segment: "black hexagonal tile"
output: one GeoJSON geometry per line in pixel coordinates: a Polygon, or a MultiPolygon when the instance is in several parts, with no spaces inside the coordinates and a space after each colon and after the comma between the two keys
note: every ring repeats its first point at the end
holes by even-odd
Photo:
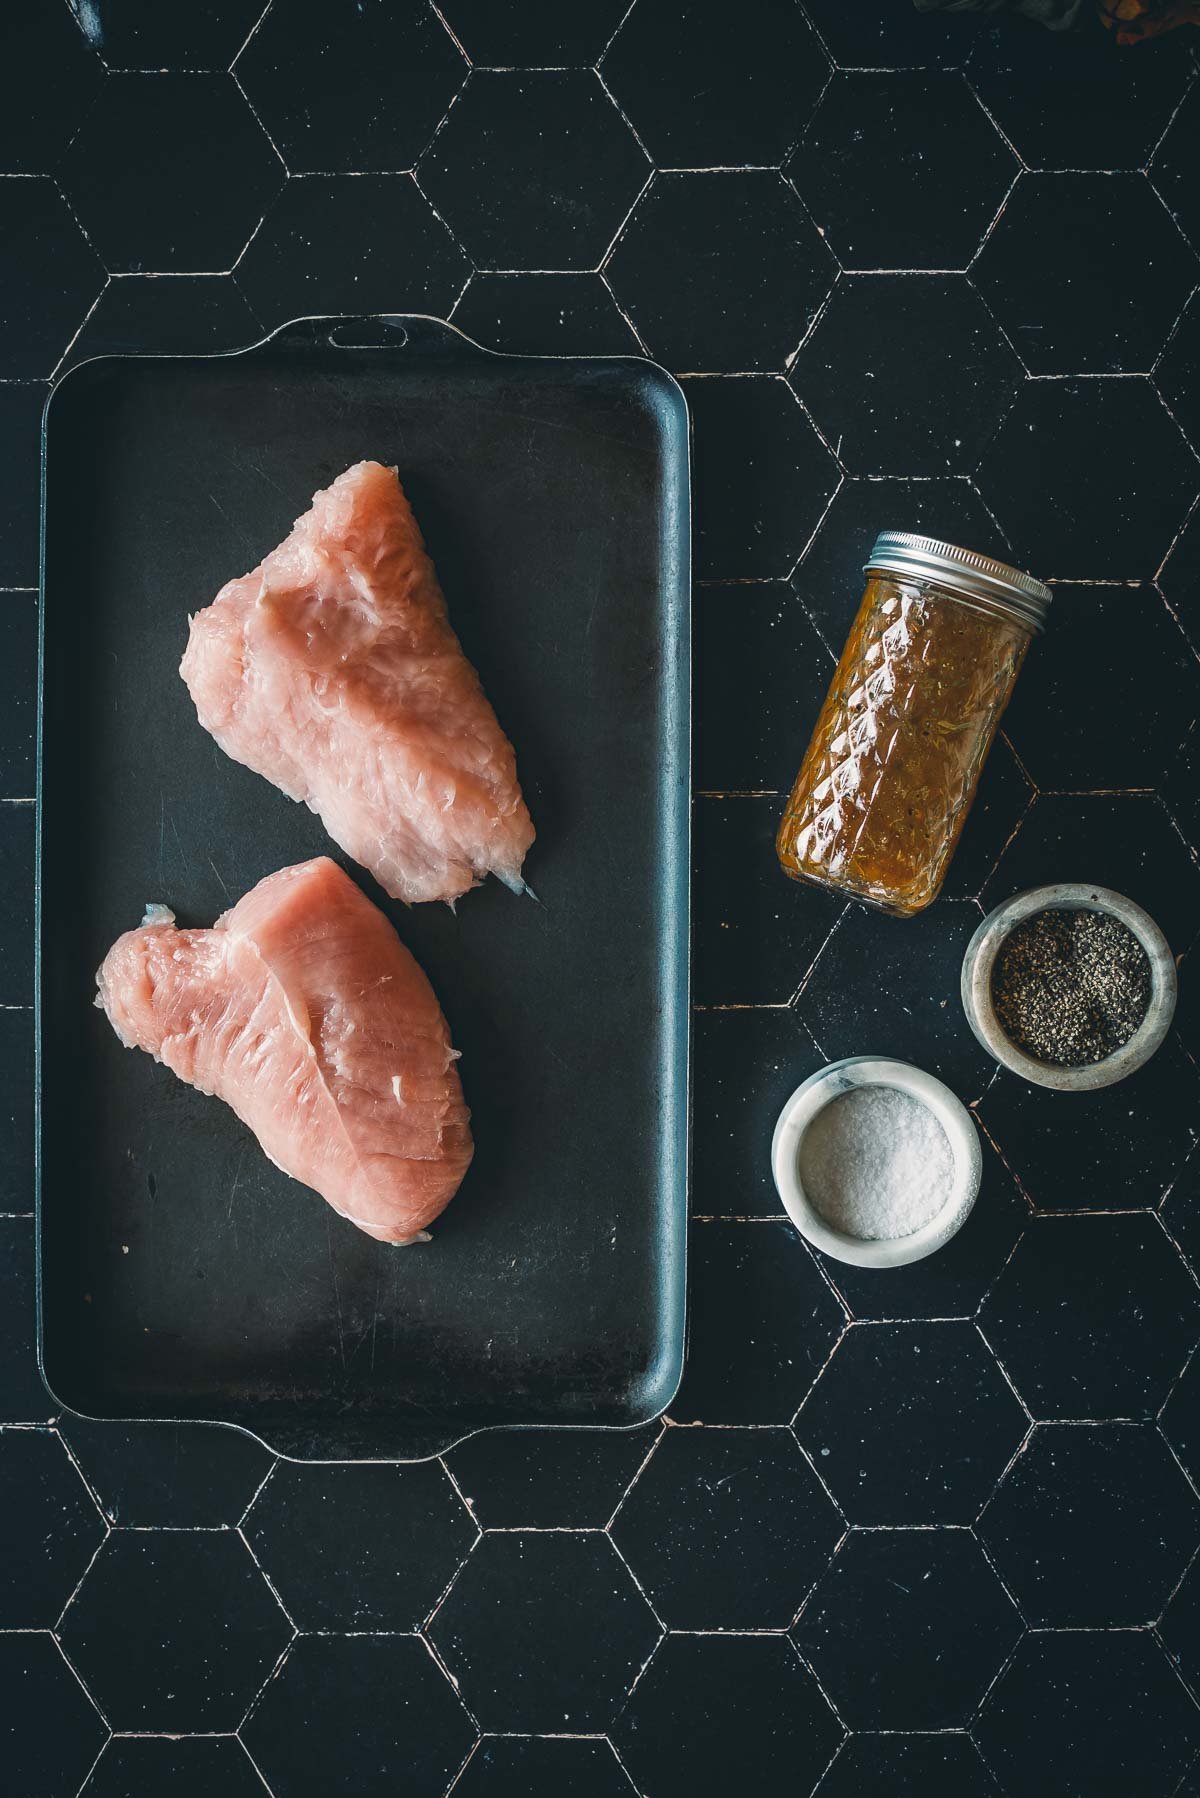
{"type": "Polygon", "coordinates": [[[820,1798],[942,1798],[996,1798],[996,1787],[970,1738],[953,1734],[885,1735],[856,1735],[849,1738],[818,1789],[820,1798]]]}
{"type": "Polygon", "coordinates": [[[843,1732],[813,1678],[784,1636],[678,1636],[666,1638],[610,1732],[640,1792],[656,1796],[685,1792],[692,1798],[723,1798],[734,1789],[763,1793],[809,1792],[839,1744],[843,1732]]]}
{"type": "Polygon", "coordinates": [[[973,1519],[1025,1433],[1027,1422],[1021,1407],[974,1326],[966,1323],[856,1325],[847,1332],[796,1419],[797,1434],[852,1524],[968,1523],[973,1519]]]}
{"type": "Polygon", "coordinates": [[[836,267],[793,190],[775,170],[716,171],[658,174],[638,204],[606,263],[606,275],[652,355],[677,370],[748,372],[782,370],[835,280],[836,267]]]}
{"type": "Polygon", "coordinates": [[[0,1742],[6,1787],[22,1798],[63,1798],[63,1794],[76,1792],[103,1744],[107,1732],[74,1673],[48,1633],[0,1633],[0,1678],[6,1699],[0,1715],[0,1742]]]}
{"type": "Polygon", "coordinates": [[[1011,561],[1010,544],[967,478],[923,480],[894,479],[848,479],[838,492],[793,576],[793,583],[833,653],[839,656],[860,603],[864,586],[863,567],[878,534],[886,529],[925,533],[976,551],[1011,561]]]}
{"type": "Polygon", "coordinates": [[[631,1798],[633,1789],[608,1740],[576,1737],[495,1736],[482,1738],[454,1789],[457,1798],[556,1798],[631,1798]]]}
{"type": "Polygon", "coordinates": [[[104,1536],[105,1526],[93,1500],[57,1436],[44,1430],[0,1430],[0,1511],[6,1522],[0,1545],[0,1629],[51,1629],[104,1536]]]}
{"type": "Polygon", "coordinates": [[[834,669],[833,659],[791,587],[782,582],[731,584],[698,587],[693,596],[693,781],[698,792],[787,792],[802,758],[808,730],[815,724],[834,669]]]}
{"type": "Polygon", "coordinates": [[[1022,1632],[1021,1619],[968,1529],[851,1531],[806,1604],[792,1634],[850,1729],[934,1729],[962,1727],[976,1710],[989,1684],[1022,1632]]]}
{"type": "Polygon", "coordinates": [[[1018,169],[1015,160],[958,72],[901,73],[877,72],[837,75],[826,90],[812,122],[786,169],[844,268],[858,270],[963,269],[969,264],[1018,169]],[[915,194],[937,192],[937,207],[913,203],[915,194]]]}
{"type": "Polygon", "coordinates": [[[128,1737],[111,1739],[84,1788],[80,1798],[149,1798],[153,1794],[170,1794],[170,1798],[212,1798],[218,1791],[222,1798],[263,1798],[263,1783],[238,1738],[203,1736],[190,1738],[128,1737]]]}
{"type": "Polygon", "coordinates": [[[1154,575],[1200,487],[1200,466],[1148,380],[1134,377],[1120,380],[1058,379],[1027,382],[983,454],[977,476],[981,492],[1005,522],[1020,563],[1042,578],[1113,581],[1149,579],[1154,575]]]}
{"type": "Polygon", "coordinates": [[[1155,383],[1194,447],[1200,446],[1200,293],[1194,295],[1179,320],[1178,326],[1154,371],[1155,383]]]}
{"type": "Polygon", "coordinates": [[[237,267],[236,280],[262,323],[272,327],[299,316],[327,313],[426,312],[444,316],[450,310],[470,271],[465,256],[409,175],[368,175],[360,177],[309,176],[291,179],[237,267]],[[386,232],[379,229],[383,217],[389,222],[386,232]]]}
{"type": "Polygon", "coordinates": [[[424,1642],[412,1636],[298,1637],[277,1676],[269,1682],[240,1734],[275,1798],[307,1798],[318,1791],[322,1798],[391,1798],[398,1792],[441,1794],[466,1757],[475,1735],[471,1722],[424,1642]]]}
{"type": "Polygon", "coordinates": [[[948,900],[977,897],[1027,813],[1035,792],[1004,731],[1000,732],[990,749],[957,847],[950,864],[941,893],[948,900]]]}
{"type": "Polygon", "coordinates": [[[741,1630],[785,1628],[794,1617],[804,1596],[823,1571],[845,1526],[788,1429],[690,1429],[669,1428],[614,1519],[613,1537],[669,1630],[741,1630]]]}
{"type": "Polygon", "coordinates": [[[683,1384],[669,1411],[675,1423],[787,1423],[827,1358],[844,1323],[844,1315],[791,1222],[764,1221],[756,1223],[705,1222],[692,1224],[690,1243],[690,1349],[683,1384]]]}
{"type": "Polygon", "coordinates": [[[934,476],[963,473],[972,467],[1021,379],[1021,367],[992,316],[964,276],[910,274],[846,276],[839,283],[791,370],[792,383],[850,473],[934,476]]]}
{"type": "Polygon", "coordinates": [[[810,119],[831,67],[813,30],[798,7],[778,5],[776,0],[747,0],[735,18],[701,0],[643,0],[627,16],[601,62],[601,73],[657,163],[666,168],[778,166],[810,119]]]}
{"type": "Polygon", "coordinates": [[[14,587],[33,586],[38,580],[38,518],[39,438],[41,415],[47,392],[43,384],[16,384],[0,383],[0,454],[4,460],[6,479],[0,486],[0,584],[14,587]]]}
{"type": "Polygon", "coordinates": [[[419,180],[479,267],[500,269],[587,270],[596,268],[651,171],[645,154],[594,72],[568,69],[530,71],[511,69],[476,71],[421,162],[419,180]]]}
{"type": "Polygon", "coordinates": [[[532,275],[483,273],[473,276],[453,312],[453,323],[483,346],[510,353],[578,356],[637,354],[641,350],[636,337],[601,277],[595,274],[532,275]]]}
{"type": "Polygon", "coordinates": [[[1124,1211],[1158,1204],[1194,1146],[1200,1126],[1200,1094],[1195,1067],[1174,1039],[1168,1039],[1151,1064],[1121,1084],[1117,1097],[1111,1090],[1063,1095],[1026,1084],[1014,1075],[1001,1073],[980,1106],[982,1120],[1037,1211],[1124,1211]]]}
{"type": "Polygon", "coordinates": [[[1018,182],[971,273],[1032,374],[1109,373],[1147,371],[1153,365],[1196,280],[1196,257],[1147,181],[1139,174],[1027,174],[1018,182]],[[1102,307],[1091,303],[1098,292],[1105,296],[1102,307]]]}
{"type": "Polygon", "coordinates": [[[0,168],[9,172],[50,173],[104,80],[102,67],[66,7],[42,4],[12,8],[5,20],[4,56],[0,64],[0,168]]]}
{"type": "Polygon", "coordinates": [[[566,8],[557,0],[442,0],[440,10],[477,66],[507,68],[519,65],[540,68],[590,65],[596,61],[628,9],[626,0],[575,0],[566,8]]]}
{"type": "MultiPolygon", "coordinates": [[[[1119,891],[1145,907],[1161,926],[1176,954],[1184,952],[1195,936],[1200,908],[1200,874],[1161,803],[1152,796],[1117,794],[1063,797],[1043,794],[1038,797],[984,889],[982,902],[989,907],[1028,887],[1059,881],[1091,881],[1119,891]]],[[[1136,1089],[1123,1082],[1118,1099],[1136,1089]]]]}
{"type": "Polygon", "coordinates": [[[82,30],[110,68],[138,70],[182,69],[216,71],[227,70],[263,10],[262,0],[204,0],[204,5],[181,8],[159,5],[156,0],[71,0],[82,30]]]}
{"type": "Polygon", "coordinates": [[[1143,166],[1187,84],[1187,59],[1166,41],[1140,44],[1137,55],[1125,54],[1106,33],[1047,33],[1037,26],[1008,20],[977,35],[967,66],[967,80],[1030,168],[1137,170],[1143,166]]]}
{"type": "Polygon", "coordinates": [[[34,809],[31,805],[9,805],[0,806],[0,881],[9,898],[0,924],[0,1003],[31,1004],[33,996],[33,976],[32,961],[33,919],[34,809]]]}
{"type": "Polygon", "coordinates": [[[1200,152],[1200,95],[1194,85],[1176,112],[1150,163],[1149,172],[1154,183],[1172,213],[1195,247],[1200,241],[1200,198],[1197,194],[1194,174],[1200,152]]]}
{"type": "MultiPolygon", "coordinates": [[[[1166,1437],[1196,1484],[1200,1477],[1200,1411],[1196,1397],[1200,1389],[1200,1359],[1194,1354],[1171,1392],[1161,1413],[1161,1426],[1166,1437]]],[[[1164,1376],[1163,1385],[1167,1384],[1170,1376],[1164,1376]]]]}
{"type": "Polygon", "coordinates": [[[695,891],[693,991],[697,1004],[786,1004],[843,909],[841,899],[815,887],[789,881],[779,868],[773,845],[783,804],[778,798],[737,797],[732,799],[700,798],[693,805],[695,891]]]}
{"type": "Polygon", "coordinates": [[[632,1430],[555,1429],[482,1431],[449,1452],[445,1460],[478,1521],[485,1529],[538,1528],[603,1528],[658,1436],[658,1424],[632,1430]]]}
{"type": "Polygon", "coordinates": [[[285,174],[279,159],[232,78],[219,74],[111,74],[65,157],[61,175],[67,195],[110,270],[217,272],[231,268],[281,185],[285,174]]]}
{"type": "Polygon", "coordinates": [[[981,1190],[971,1213],[959,1232],[933,1255],[917,1263],[880,1271],[827,1261],[827,1271],[855,1318],[862,1320],[951,1319],[973,1317],[985,1293],[999,1275],[1029,1219],[1029,1209],[993,1148],[984,1140],[981,1190]]]}
{"type": "Polygon", "coordinates": [[[236,76],[290,169],[296,172],[342,173],[407,170],[415,165],[466,77],[467,61],[432,9],[419,0],[368,0],[352,7],[314,8],[304,0],[276,0],[236,62],[236,76]]]}
{"type": "Polygon", "coordinates": [[[239,1430],[199,1424],[106,1423],[67,1414],[59,1427],[98,1495],[106,1516],[115,1525],[139,1528],[218,1528],[236,1524],[271,1466],[272,1457],[260,1442],[239,1430]]]}
{"type": "Polygon", "coordinates": [[[992,1692],[973,1731],[987,1760],[1008,1790],[1021,1792],[1023,1798],[1061,1798],[1070,1791],[1094,1798],[1125,1798],[1126,1793],[1171,1793],[1200,1740],[1200,1717],[1152,1635],[1145,1631],[1072,1631],[1028,1634],[992,1692]]]}
{"type": "Polygon", "coordinates": [[[794,1010],[787,1008],[735,1008],[697,1012],[693,1019],[693,1133],[692,1212],[699,1217],[779,1216],[783,1210],[770,1167],[770,1142],[778,1114],[793,1090],[822,1064],[822,1057],[794,1010]]]}
{"type": "Polygon", "coordinates": [[[1005,729],[1028,771],[1043,791],[1091,791],[1158,786],[1200,710],[1200,666],[1156,588],[1146,585],[1134,587],[1060,587],[1056,591],[1046,632],[1031,647],[1005,718],[1005,729]],[[1081,681],[1086,683],[1086,703],[1081,703],[1081,681]]]}
{"type": "Polygon", "coordinates": [[[1158,1617],[1200,1539],[1200,1503],[1152,1424],[1112,1423],[1038,1425],[982,1515],[979,1534],[1030,1624],[1035,1627],[1092,1627],[1148,1624],[1158,1617]]]}
{"type": "Polygon", "coordinates": [[[946,1081],[965,1102],[976,1099],[990,1081],[995,1065],[966,1023],[958,993],[961,966],[966,947],[980,921],[979,907],[970,902],[944,902],[898,925],[895,919],[853,904],[819,954],[797,1001],[798,1009],[829,1061],[866,1052],[917,1063],[946,1081]]]}
{"type": "Polygon", "coordinates": [[[262,328],[232,276],[160,276],[125,276],[110,281],[72,343],[66,362],[70,364],[97,355],[143,353],[168,354],[209,353],[246,347],[262,338],[262,328]]]}
{"type": "MultiPolygon", "coordinates": [[[[1194,1561],[1174,1594],[1158,1628],[1158,1635],[1195,1694],[1200,1688],[1200,1571],[1194,1561]]],[[[1200,1773],[1198,1766],[1193,1773],[1200,1773]]]]}
{"type": "Polygon", "coordinates": [[[33,1136],[34,1068],[33,1012],[23,1008],[0,1008],[0,1133],[0,1213],[23,1217],[32,1214],[34,1203],[34,1149],[33,1136]]]}
{"type": "Polygon", "coordinates": [[[8,178],[0,182],[0,367],[0,375],[13,378],[49,376],[104,283],[104,270],[53,183],[46,178],[8,178]]]}
{"type": "Polygon", "coordinates": [[[32,1217],[0,1217],[0,1422],[47,1422],[55,1406],[39,1376],[35,1349],[36,1335],[34,1229],[32,1217]]]}
{"type": "Polygon", "coordinates": [[[60,1639],[115,1729],[139,1732],[232,1732],[289,1640],[292,1629],[238,1534],[227,1531],[117,1531],[110,1535],[60,1624],[60,1639]]]}
{"type": "MultiPolygon", "coordinates": [[[[38,606],[34,593],[0,593],[0,798],[25,800],[33,794],[35,784],[34,749],[37,658],[38,606]]],[[[0,1191],[4,1183],[0,1172],[0,1191]]]]}
{"type": "Polygon", "coordinates": [[[470,1550],[478,1532],[442,1467],[434,1460],[410,1466],[375,1463],[328,1465],[277,1464],[242,1526],[252,1549],[301,1631],[416,1630],[470,1550]]]}
{"type": "Polygon", "coordinates": [[[484,1536],[431,1621],[427,1632],[459,1685],[463,1698],[485,1731],[584,1733],[602,1731],[659,1637],[660,1628],[608,1537],[597,1531],[572,1532],[500,1532],[484,1536]]]}
{"type": "Polygon", "coordinates": [[[844,0],[808,0],[807,8],[839,68],[893,69],[956,66],[965,60],[979,27],[975,19],[933,17],[891,4],[891,0],[855,0],[853,7],[847,7],[844,0]]]}
{"type": "Polygon", "coordinates": [[[1035,1218],[982,1308],[980,1324],[1035,1418],[1143,1418],[1154,1414],[1200,1333],[1200,1305],[1195,1284],[1153,1216],[1035,1218]]]}
{"type": "Polygon", "coordinates": [[[693,442],[694,572],[699,579],[718,581],[781,577],[787,574],[817,527],[840,478],[837,466],[789,387],[781,378],[693,379],[683,383],[692,422],[693,442]]]}

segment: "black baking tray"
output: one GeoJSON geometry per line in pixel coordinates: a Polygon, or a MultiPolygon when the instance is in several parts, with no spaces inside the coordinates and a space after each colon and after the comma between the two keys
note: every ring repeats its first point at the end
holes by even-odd
{"type": "Polygon", "coordinates": [[[233,356],[99,358],[69,372],[48,400],[43,445],[43,627],[39,778],[39,1316],[42,1374],[62,1406],[101,1419],[204,1419],[241,1426],[295,1458],[407,1458],[428,1455],[484,1425],[636,1425],[667,1405],[683,1369],[687,1162],[689,871],[689,521],[687,408],[671,377],[645,361],[501,357],[434,319],[304,320],[233,356]],[[272,869],[333,849],[316,817],[222,754],[200,727],[177,670],[190,614],[277,543],[317,489],[364,456],[397,464],[439,570],[454,623],[516,748],[538,839],[525,870],[538,898],[517,898],[493,881],[458,904],[403,908],[345,862],[429,973],[450,1021],[477,1140],[475,1163],[428,1246],[400,1250],[373,1242],[268,1163],[234,1114],[119,1042],[92,1003],[96,965],[149,900],[170,904],[183,924],[206,924],[272,869]]]}

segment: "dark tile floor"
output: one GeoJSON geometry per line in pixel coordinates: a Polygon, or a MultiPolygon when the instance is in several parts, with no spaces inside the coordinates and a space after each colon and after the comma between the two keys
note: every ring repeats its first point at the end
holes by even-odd
{"type": "Polygon", "coordinates": [[[800,1798],[1166,1798],[1200,1791],[1200,1149],[1196,960],[1200,833],[1200,93],[1194,32],[1122,53],[1099,31],[1075,40],[991,21],[920,18],[904,0],[357,0],[216,0],[197,8],[117,0],[27,0],[0,21],[0,871],[7,900],[0,951],[0,1783],[17,1798],[412,1796],[416,1798],[696,1798],[738,1790],[800,1798]],[[233,348],[297,313],[324,310],[448,313],[481,342],[527,352],[651,352],[683,377],[696,431],[696,1019],[691,1363],[667,1428],[479,1437],[422,1466],[292,1465],[233,1432],[55,1419],[33,1363],[31,813],[38,416],[47,381],[83,354],[233,348]],[[906,927],[786,886],[772,861],[774,819],[856,600],[863,552],[880,527],[920,528],[1014,556],[1059,586],[1050,634],[1034,650],[942,903],[906,927]],[[1075,1103],[1020,1086],[981,1058],[955,1000],[961,946],[984,905],[1031,881],[1104,879],[1146,902],[1182,957],[1181,1033],[1138,1081],[1075,1103]],[[976,1108],[988,1160],[980,1205],[956,1243],[922,1266],[877,1277],[818,1262],[778,1214],[765,1148],[782,1097],[826,1057],[869,1047],[939,1068],[976,1108]]]}

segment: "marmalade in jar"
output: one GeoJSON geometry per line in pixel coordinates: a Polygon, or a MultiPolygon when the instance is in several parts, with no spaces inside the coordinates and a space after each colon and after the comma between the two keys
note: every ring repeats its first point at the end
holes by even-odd
{"type": "Polygon", "coordinates": [[[789,876],[833,888],[896,915],[912,916],[936,899],[975,793],[978,779],[1033,632],[1040,629],[1051,595],[1041,582],[999,563],[933,539],[889,532],[879,538],[867,567],[867,587],[780,825],[776,850],[789,876]]]}

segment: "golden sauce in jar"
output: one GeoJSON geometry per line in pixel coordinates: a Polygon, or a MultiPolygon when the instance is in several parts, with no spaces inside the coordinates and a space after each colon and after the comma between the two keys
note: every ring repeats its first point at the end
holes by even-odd
{"type": "Polygon", "coordinates": [[[776,849],[788,875],[836,889],[897,915],[913,916],[936,898],[969,810],[982,768],[1033,632],[1040,628],[1051,594],[1031,577],[951,545],[901,532],[880,536],[867,568],[867,586],[779,829],[776,849]]]}

